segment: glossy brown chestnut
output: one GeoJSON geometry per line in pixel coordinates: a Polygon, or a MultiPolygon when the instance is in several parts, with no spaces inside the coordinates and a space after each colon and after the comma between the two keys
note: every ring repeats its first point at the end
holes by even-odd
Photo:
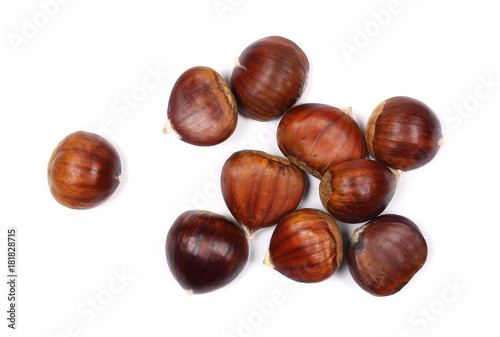
{"type": "Polygon", "coordinates": [[[278,36],[271,36],[256,41],[248,46],[240,55],[231,77],[231,85],[241,113],[250,118],[260,121],[267,121],[280,117],[299,100],[305,88],[309,70],[309,62],[305,53],[291,40],[278,36]]]}
{"type": "Polygon", "coordinates": [[[280,150],[290,161],[320,180],[329,167],[342,162],[366,157],[367,152],[363,133],[356,121],[349,115],[350,110],[343,111],[337,108],[328,105],[315,103],[308,103],[293,107],[282,118],[277,129],[277,140],[280,150]]]}
{"type": "Polygon", "coordinates": [[[430,162],[436,155],[443,142],[440,120],[430,107],[418,100],[408,97],[400,96],[391,98],[379,104],[372,113],[368,121],[366,129],[366,139],[368,150],[372,157],[395,169],[406,171],[418,168],[430,162]]]}
{"type": "Polygon", "coordinates": [[[207,293],[218,289],[228,284],[238,276],[247,262],[249,251],[248,242],[242,229],[232,221],[218,214],[205,211],[193,210],[182,213],[175,221],[167,234],[166,245],[166,254],[168,266],[175,279],[188,294],[198,294],[207,293]]]}
{"type": "Polygon", "coordinates": [[[311,283],[323,281],[333,275],[343,261],[343,246],[340,228],[333,218],[325,212],[309,208],[292,211],[282,219],[274,229],[264,263],[270,266],[285,276],[299,282],[311,283]]]}
{"type": "Polygon", "coordinates": [[[394,294],[401,290],[422,267],[426,260],[428,251],[426,242],[421,232],[415,223],[408,218],[398,215],[389,214],[380,216],[355,230],[348,243],[346,250],[346,258],[349,270],[356,283],[367,292],[376,296],[386,296],[394,294]]]}
{"type": "Polygon", "coordinates": [[[286,159],[260,151],[243,150],[234,153],[226,161],[222,169],[221,178],[221,187],[224,200],[229,210],[234,217],[244,228],[249,239],[258,230],[275,225],[283,216],[292,211],[299,205],[304,194],[306,181],[304,173],[286,159]]]}
{"type": "Polygon", "coordinates": [[[396,189],[397,179],[395,173],[385,165],[377,161],[366,159],[358,159],[356,160],[344,162],[336,165],[330,169],[323,175],[320,185],[320,200],[327,211],[336,219],[348,223],[358,223],[367,221],[382,213],[386,208],[393,197],[396,189]]]}
{"type": "Polygon", "coordinates": [[[54,150],[48,164],[48,181],[50,190],[53,196],[60,204],[73,209],[88,209],[100,205],[114,193],[122,179],[120,158],[116,150],[111,143],[99,135],[82,131],[78,131],[65,137],[54,150]]]}
{"type": "Polygon", "coordinates": [[[229,138],[237,127],[238,111],[235,99],[228,84],[219,73],[208,67],[198,66],[186,70],[177,80],[172,89],[169,100],[167,114],[168,119],[162,132],[173,135],[190,144],[201,146],[210,146],[218,144],[229,138]]]}

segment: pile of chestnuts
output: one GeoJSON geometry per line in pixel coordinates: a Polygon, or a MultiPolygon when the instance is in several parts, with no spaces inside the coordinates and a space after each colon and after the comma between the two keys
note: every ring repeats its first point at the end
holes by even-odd
{"type": "MultiPolygon", "coordinates": [[[[303,50],[291,40],[278,36],[270,36],[251,43],[239,57],[228,82],[216,70],[203,66],[192,67],[179,76],[170,93],[164,132],[195,146],[213,146],[228,140],[236,129],[239,114],[260,122],[279,119],[275,137],[282,156],[248,148],[235,152],[225,160],[220,177],[222,198],[232,218],[204,210],[190,210],[179,215],[168,231],[165,248],[167,264],[174,278],[190,294],[207,293],[223,287],[235,279],[247,264],[250,250],[249,240],[261,230],[274,227],[264,262],[282,275],[298,282],[311,283],[324,281],[333,275],[345,260],[354,281],[368,293],[378,296],[392,295],[401,290],[422,267],[427,259],[427,244],[419,227],[411,220],[401,215],[383,213],[394,196],[400,172],[416,169],[430,162],[436,155],[443,142],[440,121],[430,107],[415,98],[398,96],[387,99],[374,108],[364,131],[355,120],[351,110],[320,103],[299,103],[309,77],[309,61],[303,50]],[[305,195],[309,177],[319,180],[318,203],[325,208],[298,208],[305,195]],[[354,230],[348,242],[344,242],[339,222],[362,225],[354,230]]],[[[51,193],[58,202],[69,208],[86,209],[100,205],[113,194],[122,179],[119,154],[110,143],[98,135],[80,131],[69,135],[56,147],[49,161],[48,178],[51,193]]]]}
{"type": "Polygon", "coordinates": [[[308,81],[309,63],[307,56],[294,42],[279,36],[270,36],[254,42],[244,49],[236,63],[228,84],[215,71],[202,67],[191,68],[181,75],[172,89],[167,114],[166,133],[172,133],[187,143],[206,146],[219,144],[233,134],[239,113],[260,122],[281,118],[276,133],[277,144],[283,156],[250,149],[234,152],[224,163],[221,174],[221,192],[225,203],[234,220],[202,210],[192,210],[179,215],[167,235],[166,252],[168,265],[177,282],[190,294],[203,293],[215,290],[231,282],[247,263],[249,247],[247,242],[262,229],[274,227],[264,263],[290,279],[306,283],[320,282],[334,275],[345,258],[348,268],[355,282],[371,295],[386,296],[398,292],[422,268],[427,256],[427,244],[418,226],[403,215],[382,214],[394,196],[400,172],[415,169],[428,163],[437,153],[442,143],[440,122],[433,111],[424,103],[409,97],[393,97],[379,104],[369,118],[366,130],[362,130],[352,115],[352,110],[318,103],[298,103],[308,81]],[[309,208],[297,209],[304,196],[309,175],[320,180],[318,197],[325,210],[309,208]],[[363,223],[345,245],[338,222],[363,223]]]}

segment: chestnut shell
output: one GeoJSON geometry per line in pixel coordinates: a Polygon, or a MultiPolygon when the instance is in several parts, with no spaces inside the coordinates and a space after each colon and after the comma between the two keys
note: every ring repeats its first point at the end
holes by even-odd
{"type": "Polygon", "coordinates": [[[369,152],[374,159],[378,160],[395,169],[406,171],[418,168],[430,162],[437,154],[443,142],[441,126],[439,119],[432,109],[424,103],[411,97],[397,96],[386,100],[378,105],[371,114],[366,127],[366,141],[369,152]]]}
{"type": "Polygon", "coordinates": [[[77,131],[65,137],[54,150],[49,161],[47,173],[49,188],[53,196],[60,204],[73,209],[88,209],[100,205],[114,193],[121,181],[121,163],[119,155],[111,143],[99,135],[83,131],[77,131]]]}
{"type": "Polygon", "coordinates": [[[186,70],[177,80],[172,89],[169,100],[167,114],[168,119],[163,132],[175,135],[183,141],[197,146],[213,146],[221,143],[230,137],[236,129],[238,117],[238,111],[235,99],[229,86],[219,73],[209,67],[197,66],[186,70]]]}
{"type": "Polygon", "coordinates": [[[388,214],[377,217],[355,230],[347,245],[346,252],[346,259],[350,273],[355,281],[362,289],[375,296],[386,296],[394,294],[401,290],[422,267],[427,259],[428,247],[425,239],[416,224],[408,218],[398,215],[388,214]]]}
{"type": "Polygon", "coordinates": [[[249,247],[248,242],[242,229],[232,221],[221,215],[205,211],[191,210],[181,214],[172,225],[167,235],[166,244],[166,257],[169,268],[176,281],[190,294],[199,294],[211,292],[228,284],[238,276],[248,261],[249,247]]]}
{"type": "Polygon", "coordinates": [[[353,118],[342,110],[325,104],[313,103],[307,103],[294,107],[285,113],[280,122],[277,129],[277,141],[280,150],[290,161],[320,180],[329,167],[345,161],[364,158],[368,155],[362,130],[353,118]]]}
{"type": "Polygon", "coordinates": [[[264,121],[275,119],[281,116],[299,100],[306,86],[309,69],[309,62],[306,55],[299,46],[292,41],[280,36],[270,36],[254,42],[244,49],[238,59],[238,63],[233,70],[231,81],[231,86],[239,107],[240,112],[244,115],[255,120],[264,121]]]}
{"type": "Polygon", "coordinates": [[[299,205],[305,192],[306,176],[301,170],[285,159],[262,151],[242,150],[234,153],[224,163],[221,174],[221,187],[224,200],[233,217],[243,226],[249,239],[259,230],[275,225],[283,216],[292,211],[299,205]]]}
{"type": "Polygon", "coordinates": [[[380,162],[368,159],[358,159],[338,164],[331,168],[323,175],[320,185],[320,200],[327,211],[336,219],[348,223],[358,223],[367,221],[381,214],[386,208],[392,199],[395,193],[397,184],[397,176],[387,166],[380,162]]]}
{"type": "Polygon", "coordinates": [[[333,275],[342,263],[343,257],[343,246],[340,228],[333,218],[325,212],[309,208],[304,208],[289,213],[279,222],[274,230],[270,241],[270,245],[264,263],[270,266],[285,276],[298,282],[311,283],[323,281],[333,275]]]}

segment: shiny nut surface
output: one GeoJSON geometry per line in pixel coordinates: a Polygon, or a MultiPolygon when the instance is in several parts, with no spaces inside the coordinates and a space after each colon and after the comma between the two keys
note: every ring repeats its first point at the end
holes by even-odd
{"type": "Polygon", "coordinates": [[[436,156],[443,141],[440,121],[432,109],[423,102],[409,97],[399,96],[385,100],[376,107],[369,118],[366,129],[366,139],[368,150],[372,157],[395,169],[406,171],[418,168],[428,163],[436,156]]]}
{"type": "Polygon", "coordinates": [[[167,115],[168,119],[163,132],[171,134],[190,144],[201,146],[210,146],[218,144],[229,138],[236,128],[238,117],[237,105],[229,86],[219,73],[208,67],[198,66],[186,70],[177,80],[171,92],[168,105],[167,115]]]}
{"type": "Polygon", "coordinates": [[[182,213],[175,221],[167,234],[166,245],[166,255],[169,268],[172,274],[179,284],[190,294],[199,294],[211,292],[228,284],[238,276],[247,262],[249,250],[248,242],[242,229],[232,221],[220,215],[205,211],[193,210],[182,213]]]}
{"type": "Polygon", "coordinates": [[[328,105],[316,103],[308,103],[292,107],[282,118],[277,129],[277,139],[279,148],[284,155],[292,162],[319,180],[329,167],[342,162],[366,157],[367,152],[363,133],[359,126],[353,118],[342,110],[328,105]]]}
{"type": "Polygon", "coordinates": [[[54,150],[49,161],[47,175],[50,190],[53,196],[60,204],[73,209],[88,209],[100,205],[114,193],[121,181],[121,164],[119,156],[112,144],[99,135],[82,131],[78,131],[65,137],[54,150]]]}
{"type": "Polygon", "coordinates": [[[275,225],[283,216],[292,211],[299,205],[305,192],[305,176],[302,171],[283,158],[260,151],[243,150],[234,153],[226,160],[221,173],[221,187],[224,200],[229,210],[234,217],[246,230],[249,238],[256,232],[261,229],[275,225]]]}
{"type": "Polygon", "coordinates": [[[401,290],[422,267],[427,259],[427,243],[417,225],[408,218],[398,215],[389,214],[380,216],[355,230],[348,243],[346,251],[346,259],[350,273],[357,284],[370,294],[377,296],[386,296],[394,294],[401,290]]]}
{"type": "Polygon", "coordinates": [[[386,208],[392,199],[396,190],[397,182],[397,177],[387,166],[377,161],[366,159],[359,159],[357,160],[349,161],[338,164],[331,168],[323,175],[320,185],[320,199],[324,207],[335,219],[349,223],[358,223],[367,221],[382,213],[386,208]]]}
{"type": "Polygon", "coordinates": [[[333,275],[343,261],[343,250],[342,237],[339,226],[331,216],[320,210],[305,208],[290,213],[281,220],[273,231],[268,252],[264,262],[285,276],[299,282],[311,283],[323,281],[333,275]]]}
{"type": "Polygon", "coordinates": [[[280,36],[271,36],[256,41],[248,46],[240,55],[231,77],[231,85],[241,113],[250,118],[261,121],[267,121],[280,117],[299,100],[306,86],[309,69],[309,62],[305,53],[292,41],[280,36]]]}

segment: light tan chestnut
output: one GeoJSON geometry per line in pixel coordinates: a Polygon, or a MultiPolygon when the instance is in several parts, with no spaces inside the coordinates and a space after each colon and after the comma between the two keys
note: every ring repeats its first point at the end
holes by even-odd
{"type": "Polygon", "coordinates": [[[305,174],[286,159],[261,151],[243,150],[234,153],[226,160],[221,173],[221,187],[224,200],[230,212],[246,231],[247,237],[251,238],[258,230],[275,225],[281,218],[298,207],[304,194],[306,181],[305,174]]]}
{"type": "Polygon", "coordinates": [[[335,220],[327,213],[316,209],[306,208],[289,213],[278,223],[272,235],[269,248],[264,263],[273,268],[285,276],[298,282],[311,283],[323,281],[333,275],[342,263],[343,257],[343,245],[341,231],[335,220]]]}
{"type": "Polygon", "coordinates": [[[50,191],[55,199],[64,206],[75,209],[88,209],[99,205],[108,199],[116,190],[122,179],[121,172],[121,164],[119,156],[112,144],[102,137],[96,134],[82,131],[78,131],[67,136],[60,142],[53,152],[49,161],[47,174],[50,191]]]}
{"type": "Polygon", "coordinates": [[[167,114],[168,120],[162,132],[171,134],[190,144],[201,146],[210,146],[218,144],[228,139],[237,127],[238,113],[235,99],[227,83],[218,72],[208,67],[198,66],[186,70],[175,83],[170,95],[167,114]]]}

